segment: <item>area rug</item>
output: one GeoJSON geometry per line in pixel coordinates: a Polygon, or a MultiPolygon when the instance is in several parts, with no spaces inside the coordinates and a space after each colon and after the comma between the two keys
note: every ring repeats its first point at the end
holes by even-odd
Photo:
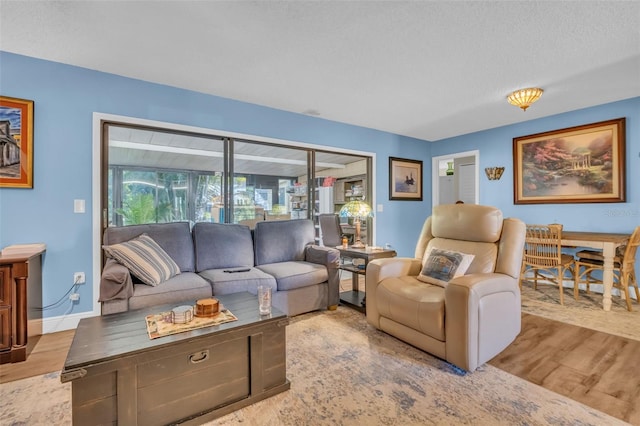
{"type": "MultiPolygon", "coordinates": [[[[466,373],[445,362],[406,344],[369,326],[362,313],[340,306],[336,311],[315,312],[294,317],[287,329],[287,376],[291,382],[290,390],[210,422],[207,425],[407,425],[456,425],[460,424],[505,425],[621,425],[626,423],[488,365],[472,373],[466,373]]],[[[70,384],[60,384],[58,373],[3,384],[0,393],[0,424],[15,425],[29,424],[71,425],[70,384]]]]}
{"type": "Polygon", "coordinates": [[[601,293],[580,291],[578,300],[574,299],[572,288],[564,288],[564,305],[559,304],[559,289],[555,286],[540,283],[535,291],[532,287],[532,283],[525,282],[522,287],[522,311],[531,314],[554,320],[636,340],[640,340],[640,305],[633,298],[632,303],[633,311],[628,311],[624,300],[618,295],[612,296],[612,306],[610,311],[604,311],[602,307],[603,297],[601,293]]]}

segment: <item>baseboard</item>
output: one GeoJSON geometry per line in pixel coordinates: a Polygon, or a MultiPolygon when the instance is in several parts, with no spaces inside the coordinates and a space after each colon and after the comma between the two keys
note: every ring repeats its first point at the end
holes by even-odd
{"type": "Polygon", "coordinates": [[[72,329],[76,329],[79,322],[82,318],[88,318],[96,315],[92,312],[82,312],[84,313],[73,314],[55,317],[47,318],[42,319],[41,329],[43,334],[53,333],[72,329]]]}
{"type": "Polygon", "coordinates": [[[28,320],[27,327],[28,338],[29,337],[42,335],[43,334],[43,330],[42,319],[40,318],[38,319],[28,320]]]}

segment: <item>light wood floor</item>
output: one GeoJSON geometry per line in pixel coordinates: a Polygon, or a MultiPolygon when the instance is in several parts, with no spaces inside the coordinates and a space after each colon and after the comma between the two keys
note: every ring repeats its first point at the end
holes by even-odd
{"type": "Polygon", "coordinates": [[[15,363],[4,364],[0,365],[0,383],[12,381],[34,376],[62,370],[69,349],[75,333],[74,329],[65,331],[47,334],[28,338],[27,355],[26,361],[15,363]]]}
{"type": "Polygon", "coordinates": [[[523,314],[521,332],[515,342],[488,363],[495,367],[632,424],[640,425],[640,373],[638,369],[638,357],[640,353],[640,341],[629,339],[528,314],[523,314]]]}

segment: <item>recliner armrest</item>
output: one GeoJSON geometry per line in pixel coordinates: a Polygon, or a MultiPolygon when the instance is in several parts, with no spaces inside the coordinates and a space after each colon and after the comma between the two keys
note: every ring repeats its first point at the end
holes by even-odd
{"type": "MultiPolygon", "coordinates": [[[[369,262],[366,270],[365,291],[367,300],[372,301],[377,300],[377,289],[380,282],[389,277],[414,276],[418,275],[422,267],[420,258],[395,257],[393,258],[387,258],[375,259],[369,262]]],[[[379,322],[380,316],[375,302],[371,303],[367,303],[366,312],[366,317],[368,322],[379,329],[379,322]]]]}
{"type": "Polygon", "coordinates": [[[496,273],[482,273],[465,275],[455,278],[449,282],[445,289],[445,310],[447,319],[445,325],[447,361],[452,363],[469,371],[473,371],[505,348],[520,332],[521,325],[520,294],[518,280],[506,274],[496,273]]]}
{"type": "Polygon", "coordinates": [[[99,302],[103,302],[115,299],[128,299],[133,296],[133,284],[131,275],[129,269],[115,260],[108,258],[102,272],[100,284],[100,295],[99,302]]]}
{"type": "Polygon", "coordinates": [[[478,273],[459,276],[449,281],[445,291],[445,303],[447,303],[447,296],[448,292],[453,298],[456,295],[455,288],[460,287],[467,289],[467,291],[472,292],[479,298],[495,293],[504,291],[515,292],[519,293],[519,289],[518,280],[506,274],[498,273],[478,273]]]}
{"type": "MultiPolygon", "coordinates": [[[[371,284],[377,286],[377,284],[386,278],[390,277],[411,276],[417,276],[420,272],[422,266],[421,259],[402,257],[395,257],[391,258],[387,258],[375,259],[369,262],[367,266],[366,277],[367,284],[371,284]]],[[[367,287],[366,292],[370,291],[367,287]]]]}

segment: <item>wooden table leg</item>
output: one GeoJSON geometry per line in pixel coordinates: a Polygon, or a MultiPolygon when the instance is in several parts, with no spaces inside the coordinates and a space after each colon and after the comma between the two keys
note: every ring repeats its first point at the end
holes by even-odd
{"type": "Polygon", "coordinates": [[[610,312],[612,303],[611,293],[613,285],[613,263],[615,252],[615,244],[604,244],[603,251],[604,262],[603,267],[603,309],[610,312]]]}

